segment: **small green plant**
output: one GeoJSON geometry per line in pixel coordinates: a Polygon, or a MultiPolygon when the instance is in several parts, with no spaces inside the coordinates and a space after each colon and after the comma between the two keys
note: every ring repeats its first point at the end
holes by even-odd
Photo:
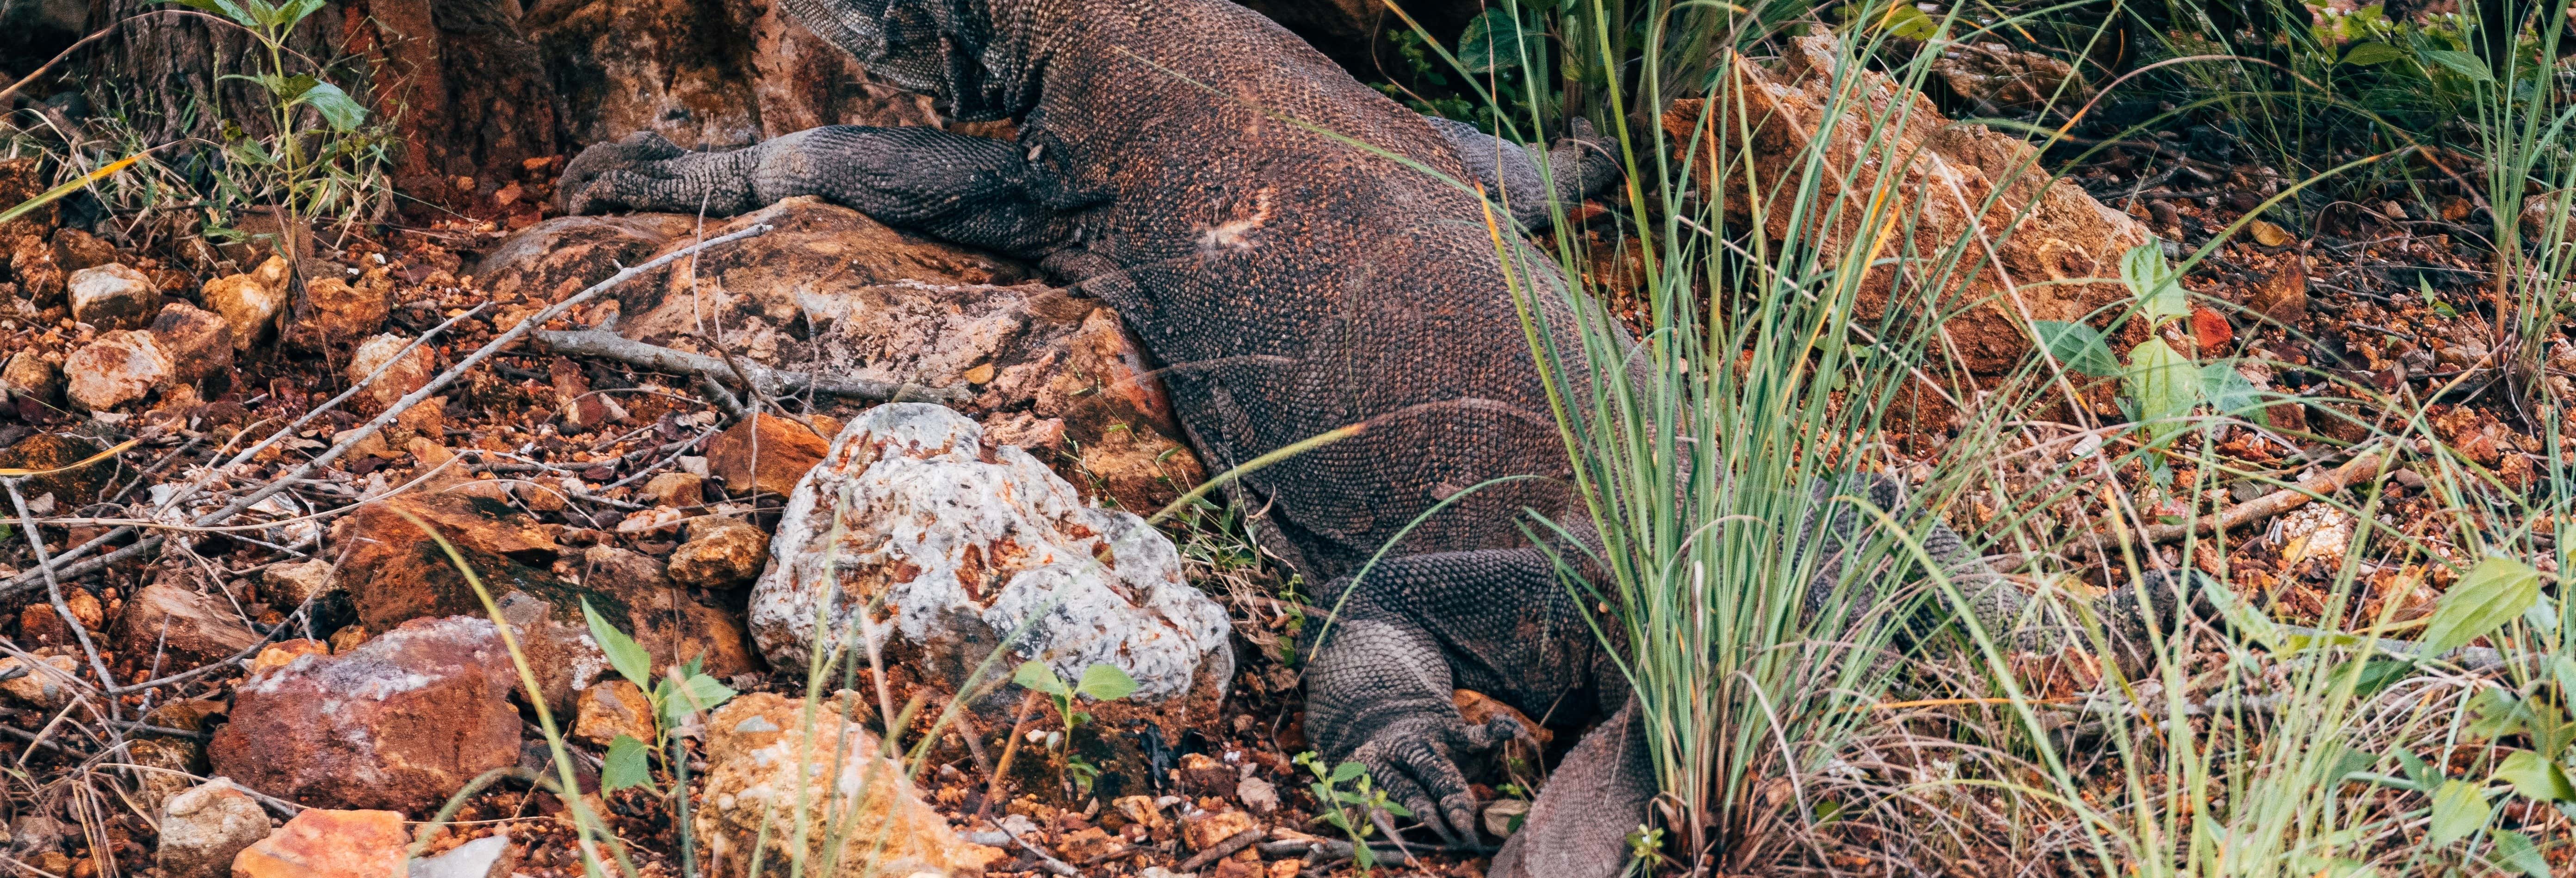
{"type": "MultiPolygon", "coordinates": [[[[2210,404],[2223,415],[2245,414],[2268,423],[2257,390],[2226,359],[2199,365],[2158,336],[2156,330],[2192,316],[2193,309],[2175,271],[2165,260],[2160,243],[2152,240],[2129,251],[2122,260],[2122,280],[2132,293],[2137,319],[2148,321],[2149,337],[2131,348],[2123,365],[2101,333],[2085,323],[2069,321],[2033,321],[2038,339],[2053,359],[2069,371],[2093,377],[2121,379],[2121,407],[2131,420],[2140,423],[2149,437],[2149,448],[2161,448],[2189,427],[2187,417],[2198,405],[2210,404]]],[[[2149,463],[2162,482],[2169,473],[2158,458],[2149,463]]]]}
{"type": "Polygon", "coordinates": [[[273,203],[285,212],[291,230],[306,216],[345,211],[353,216],[381,189],[380,167],[385,157],[381,138],[366,130],[370,110],[341,86],[325,79],[331,71],[287,46],[290,36],[309,16],[325,7],[322,0],[163,0],[216,16],[240,27],[256,41],[249,72],[222,74],[219,80],[253,82],[267,95],[269,137],[260,138],[243,129],[237,120],[224,120],[222,150],[227,165],[247,171],[245,176],[220,182],[216,188],[241,188],[218,200],[242,203],[273,203]],[[308,120],[316,118],[322,125],[314,128],[308,120]]]}
{"type": "Polygon", "coordinates": [[[650,754],[658,754],[675,770],[686,758],[669,732],[691,713],[713,710],[738,693],[702,671],[703,657],[694,658],[657,680],[651,674],[651,654],[596,613],[585,597],[581,606],[591,633],[613,669],[644,692],[650,706],[655,738],[649,743],[621,733],[612,742],[603,763],[600,780],[602,791],[611,792],[637,785],[658,793],[651,781],[650,754]]]}
{"type": "Polygon", "coordinates": [[[1071,751],[1072,733],[1079,726],[1092,720],[1091,714],[1074,709],[1077,696],[1095,701],[1112,701],[1131,695],[1139,686],[1128,674],[1113,665],[1095,664],[1086,668],[1078,684],[1069,684],[1058,676],[1050,666],[1041,661],[1031,660],[1020,665],[1014,675],[1014,682],[1030,690],[1045,694],[1054,702],[1062,724],[1061,730],[1049,735],[1048,749],[1057,755],[1066,782],[1072,786],[1077,797],[1088,795],[1099,769],[1071,751]]]}
{"type": "Polygon", "coordinates": [[[1401,818],[1414,816],[1408,809],[1390,800],[1384,790],[1375,787],[1364,766],[1354,760],[1329,768],[1316,753],[1309,751],[1295,756],[1293,762],[1306,767],[1317,780],[1308,787],[1322,810],[1314,820],[1337,827],[1348,837],[1353,847],[1353,861],[1360,875],[1367,876],[1376,864],[1375,854],[1367,840],[1376,832],[1371,814],[1381,811],[1401,818]]]}

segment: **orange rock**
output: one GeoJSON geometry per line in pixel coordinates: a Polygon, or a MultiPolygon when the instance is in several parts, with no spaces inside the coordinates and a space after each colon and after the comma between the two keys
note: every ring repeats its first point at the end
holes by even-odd
{"type": "Polygon", "coordinates": [[[963,842],[942,816],[918,795],[901,766],[878,754],[879,740],[862,725],[844,722],[839,713],[826,707],[808,720],[804,700],[750,692],[720,707],[707,721],[705,804],[698,812],[698,836],[738,867],[747,867],[759,843],[767,862],[785,862],[800,839],[809,846],[810,862],[825,862],[827,838],[870,839],[873,857],[841,857],[836,878],[858,878],[863,875],[911,875],[928,868],[972,876],[1007,855],[999,849],[963,842]],[[797,828],[797,803],[808,803],[803,818],[809,828],[797,828]]]}
{"type": "Polygon", "coordinates": [[[329,655],[331,651],[328,645],[323,641],[299,638],[277,642],[263,649],[252,661],[247,673],[255,675],[272,668],[283,667],[306,655],[329,655]]]}
{"type": "Polygon", "coordinates": [[[816,418],[814,427],[779,417],[760,415],[734,424],[709,444],[707,456],[710,472],[725,480],[727,491],[737,497],[751,491],[783,496],[792,492],[798,480],[825,456],[838,425],[825,418],[816,418]]]}
{"type": "Polygon", "coordinates": [[[264,839],[242,850],[233,862],[234,878],[384,878],[403,874],[407,835],[403,830],[402,815],[393,811],[311,809],[303,812],[264,839]]]}
{"type": "Polygon", "coordinates": [[[1209,812],[1193,817],[1185,818],[1183,822],[1183,837],[1191,850],[1205,850],[1229,839],[1243,831],[1260,828],[1258,821],[1246,812],[1229,809],[1209,812]]]}
{"type": "Polygon", "coordinates": [[[572,737],[585,743],[605,747],[621,734],[646,742],[654,740],[655,725],[650,704],[643,691],[632,682],[620,679],[597,683],[582,691],[572,737]]]}

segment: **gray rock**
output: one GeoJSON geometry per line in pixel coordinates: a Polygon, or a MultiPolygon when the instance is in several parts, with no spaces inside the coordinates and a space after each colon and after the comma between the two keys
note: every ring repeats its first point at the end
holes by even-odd
{"type": "Polygon", "coordinates": [[[69,277],[68,287],[71,309],[75,320],[104,330],[141,328],[160,310],[159,293],[152,281],[140,272],[119,263],[109,263],[73,272],[69,277]]]}
{"type": "Polygon", "coordinates": [[[156,863],[169,878],[222,878],[231,874],[231,864],[238,853],[271,833],[270,821],[258,802],[226,777],[216,777],[201,785],[172,796],[163,806],[156,863]]]}
{"type": "MultiPolygon", "coordinates": [[[[986,445],[980,426],[947,408],[925,404],[888,404],[871,410],[844,427],[824,459],[797,484],[771,546],[771,559],[751,596],[750,619],[755,642],[774,665],[802,669],[816,647],[818,616],[824,635],[856,634],[857,608],[880,596],[889,619],[871,631],[919,648],[929,660],[925,671],[956,686],[1003,641],[1025,628],[999,667],[1006,669],[1024,659],[1044,660],[1064,679],[1078,679],[1090,664],[1113,664],[1139,683],[1135,698],[1152,703],[1184,696],[1202,673],[1217,687],[1232,676],[1224,609],[1185,582],[1178,553],[1169,540],[1134,514],[1086,505],[1072,486],[1020,448],[986,445]],[[827,591],[838,595],[833,607],[819,607],[827,591]]],[[[862,642],[853,635],[840,649],[854,649],[862,642]]]]}

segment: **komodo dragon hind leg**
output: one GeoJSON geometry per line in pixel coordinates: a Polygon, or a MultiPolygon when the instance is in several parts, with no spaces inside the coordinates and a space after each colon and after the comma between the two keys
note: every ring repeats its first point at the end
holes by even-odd
{"type": "Polygon", "coordinates": [[[1037,199],[1039,175],[1012,142],[956,135],[935,128],[834,125],[805,130],[732,151],[689,152],[648,131],[588,148],[568,164],[558,188],[567,214],[630,210],[737,214],[790,197],[810,195],[866,213],[877,220],[967,245],[1024,257],[1041,255],[1070,239],[1071,228],[1037,199]]]}
{"type": "Polygon", "coordinates": [[[1628,859],[1626,835],[1644,822],[1647,807],[1658,792],[1638,703],[1632,699],[1607,721],[1585,736],[1562,760],[1533,804],[1522,828],[1508,839],[1487,870],[1487,878],[1604,878],[1622,872],[1628,859]]]}

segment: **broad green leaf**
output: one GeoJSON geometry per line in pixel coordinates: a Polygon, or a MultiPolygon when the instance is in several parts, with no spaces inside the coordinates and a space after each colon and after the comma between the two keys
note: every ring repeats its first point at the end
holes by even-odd
{"type": "Polygon", "coordinates": [[[2438,787],[2444,777],[2412,752],[2403,748],[2393,751],[2406,775],[2414,783],[2417,790],[2428,793],[2438,787]]]}
{"type": "Polygon", "coordinates": [[[2138,301],[2141,312],[2153,326],[2161,324],[2168,320],[2188,316],[2190,312],[2187,296],[2164,258],[2161,243],[2152,240],[2125,253],[2122,262],[2122,279],[2138,301]]]}
{"type": "Polygon", "coordinates": [[[2435,846],[2447,845],[2465,838],[2487,824],[2492,816],[2492,810],[2480,786],[2459,780],[2445,781],[2434,794],[2428,841],[2435,846]]]}
{"type": "Polygon", "coordinates": [[[2251,412],[2258,418],[2265,418],[2263,394],[2229,362],[2203,364],[2201,371],[2202,394],[2220,415],[2236,415],[2251,412]]]}
{"type": "Polygon", "coordinates": [[[646,744],[632,736],[620,734],[613,740],[605,757],[600,775],[600,784],[603,792],[613,792],[617,790],[647,784],[650,778],[646,744]]]}
{"type": "Polygon", "coordinates": [[[2137,420],[2148,424],[2151,432],[2161,438],[2181,429],[2175,421],[2188,414],[2201,400],[2201,375],[2191,360],[2173,349],[2159,338],[2151,338],[2131,350],[2127,369],[2123,379],[2128,394],[2137,404],[2137,420]]]}
{"type": "Polygon", "coordinates": [[[2473,54],[2455,50],[2423,50],[2420,54],[2429,66],[2439,66],[2477,82],[2494,82],[2486,63],[2473,54]]]}
{"type": "Polygon", "coordinates": [[[1939,21],[1910,3],[1893,2],[1880,8],[1864,4],[1851,4],[1843,6],[1841,13],[1844,21],[1849,22],[1868,16],[1867,25],[1881,29],[1894,36],[1918,40],[1929,40],[1939,35],[1939,21]]]}
{"type": "Polygon", "coordinates": [[[325,82],[315,84],[303,92],[295,102],[313,107],[335,131],[352,131],[365,122],[367,109],[336,85],[325,82]]]}
{"type": "Polygon", "coordinates": [[[2081,322],[2063,321],[2033,321],[2033,327],[2043,350],[2070,371],[2095,377],[2115,377],[2122,373],[2117,358],[2099,331],[2081,322]]]}
{"type": "Polygon", "coordinates": [[[2576,659],[2562,653],[2551,661],[2552,673],[2561,688],[2561,699],[2576,700],[2576,659]]]}
{"type": "Polygon", "coordinates": [[[2507,867],[2531,878],[2552,878],[2551,866],[2532,841],[2522,833],[2504,830],[2493,832],[2493,851],[2489,858],[2497,864],[2507,867]]]}
{"type": "Polygon", "coordinates": [[[1094,664],[1085,669],[1082,679],[1077,690],[1079,694],[1097,701],[1108,701],[1126,697],[1138,689],[1138,684],[1127,673],[1113,665],[1105,664],[1094,664]]]}
{"type": "Polygon", "coordinates": [[[2545,635],[2555,635],[2560,625],[2560,611],[2555,602],[2544,594],[2538,597],[2534,602],[2523,614],[2524,623],[2545,635]]]}
{"type": "Polygon", "coordinates": [[[1357,761],[1350,761],[1342,763],[1333,770],[1329,779],[1336,784],[1349,782],[1361,776],[1365,771],[1365,767],[1357,761]]]}
{"type": "Polygon", "coordinates": [[[2465,729],[2470,735],[2483,739],[2493,739],[2526,731],[2529,715],[2522,701],[2502,688],[2483,688],[2472,696],[2468,704],[2470,720],[2465,729]]]}
{"type": "Polygon", "coordinates": [[[653,678],[650,673],[651,655],[630,637],[607,622],[591,607],[586,597],[582,599],[583,612],[593,638],[612,666],[621,676],[641,687],[651,685],[653,678]]]}
{"type": "Polygon", "coordinates": [[[2385,42],[2373,41],[2358,44],[2344,55],[2342,63],[2360,66],[2373,66],[2406,58],[2407,54],[2404,50],[2385,42]]]}
{"type": "Polygon", "coordinates": [[[1526,34],[1512,10],[1496,5],[1469,22],[1461,35],[1456,56],[1462,68],[1468,73],[1486,73],[1519,67],[1524,52],[1537,53],[1539,46],[1523,44],[1534,37],[1526,34]]]}
{"type": "Polygon", "coordinates": [[[300,74],[290,77],[262,77],[262,84],[269,88],[280,98],[291,102],[301,97],[321,82],[318,78],[309,74],[300,74]]]}
{"type": "Polygon", "coordinates": [[[2523,796],[2539,801],[2576,801],[2576,784],[2572,784],[2563,767],[2541,754],[2526,749],[2509,754],[2495,770],[2491,779],[2505,781],[2523,796]]]}
{"type": "Polygon", "coordinates": [[[1036,660],[1030,660],[1019,666],[1015,672],[1013,679],[1016,684],[1026,688],[1060,698],[1069,698],[1073,693],[1048,665],[1036,660]]]}
{"type": "Polygon", "coordinates": [[[205,12],[225,17],[246,28],[259,28],[263,23],[261,17],[233,0],[167,0],[205,12]]]}
{"type": "Polygon", "coordinates": [[[1401,804],[1393,801],[1385,801],[1377,804],[1390,814],[1400,817],[1411,817],[1415,815],[1401,804]]]}
{"type": "Polygon", "coordinates": [[[692,712],[711,711],[736,695],[735,691],[710,676],[701,673],[688,677],[675,693],[664,701],[665,719],[674,726],[692,712]]]}
{"type": "Polygon", "coordinates": [[[2541,574],[2521,561],[2491,556],[2469,571],[2442,597],[2421,638],[2428,656],[2440,655],[2493,632],[2525,611],[2540,595],[2541,574]]]}

